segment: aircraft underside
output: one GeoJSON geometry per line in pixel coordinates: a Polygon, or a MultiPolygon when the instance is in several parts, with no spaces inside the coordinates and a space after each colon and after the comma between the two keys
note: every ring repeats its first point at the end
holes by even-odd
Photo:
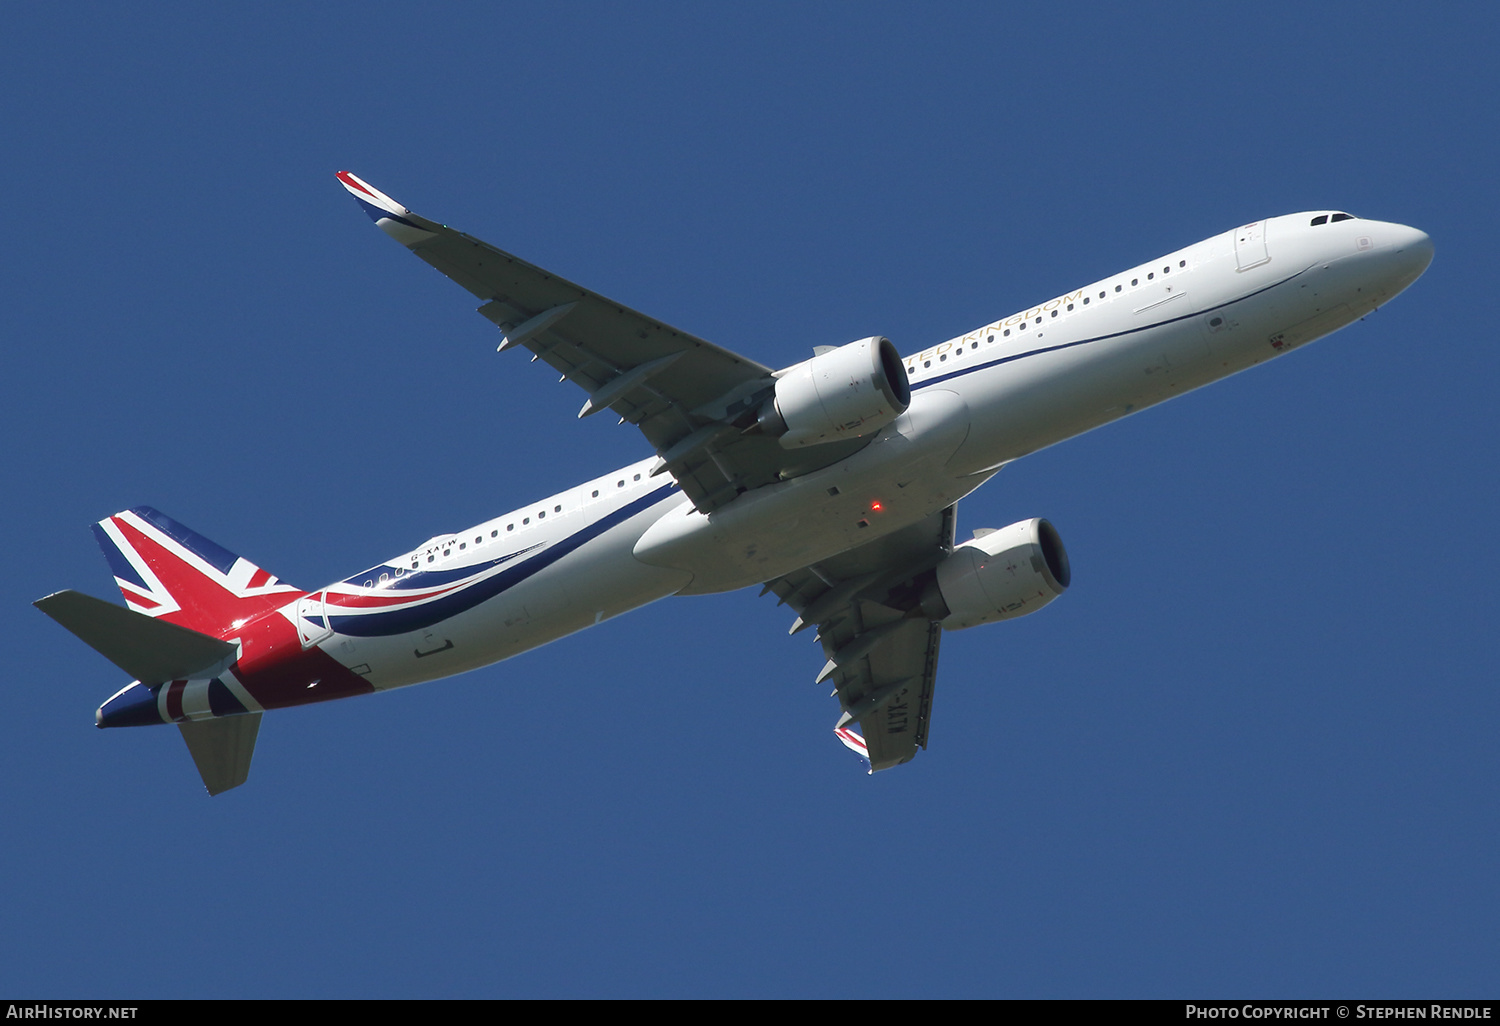
{"type": "Polygon", "coordinates": [[[95,713],[100,727],[177,723],[211,795],[245,782],[262,712],[433,680],[496,662],[669,595],[693,595],[758,585],[791,609],[791,632],[814,629],[827,660],[815,679],[831,686],[839,708],[834,734],[878,771],[908,761],[926,747],[942,633],[1031,614],[1067,590],[1072,572],[1058,531],[1039,517],[958,539],[956,503],[1015,459],[1289,351],[1357,319],[1411,284],[1431,262],[1432,243],[1418,230],[1333,212],[1286,215],[1226,232],[904,358],[881,336],[816,350],[811,360],[776,371],[634,312],[401,206],[350,173],[339,180],[383,230],[479,299],[479,313],[500,330],[499,351],[523,348],[587,392],[579,418],[607,410],[641,430],[654,456],[464,531],[442,536],[320,591],[299,590],[148,506],[122,511],[94,529],[128,609],[70,591],[48,596],[36,605],[134,678],[95,713]]]}

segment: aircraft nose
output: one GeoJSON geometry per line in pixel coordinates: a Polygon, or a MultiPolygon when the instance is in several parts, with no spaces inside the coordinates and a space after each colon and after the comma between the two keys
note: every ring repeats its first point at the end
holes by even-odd
{"type": "Polygon", "coordinates": [[[1397,259],[1403,281],[1402,287],[1412,282],[1424,272],[1430,264],[1434,255],[1434,245],[1429,235],[1421,230],[1403,225],[1392,225],[1392,239],[1389,247],[1397,259]]]}
{"type": "Polygon", "coordinates": [[[1403,291],[1425,272],[1433,259],[1434,249],[1432,240],[1425,232],[1409,226],[1393,223],[1370,223],[1359,241],[1361,247],[1365,249],[1365,265],[1378,283],[1377,287],[1387,299],[1403,291]]]}

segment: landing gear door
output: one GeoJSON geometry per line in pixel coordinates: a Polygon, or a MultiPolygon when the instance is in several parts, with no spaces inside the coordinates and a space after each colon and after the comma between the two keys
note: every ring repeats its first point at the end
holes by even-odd
{"type": "Polygon", "coordinates": [[[329,626],[326,613],[324,591],[305,596],[299,600],[296,619],[303,649],[310,648],[331,636],[333,632],[329,626]]]}
{"type": "Polygon", "coordinates": [[[1237,270],[1242,271],[1267,263],[1270,259],[1266,242],[1264,221],[1258,221],[1235,230],[1235,251],[1237,263],[1237,270]]]}

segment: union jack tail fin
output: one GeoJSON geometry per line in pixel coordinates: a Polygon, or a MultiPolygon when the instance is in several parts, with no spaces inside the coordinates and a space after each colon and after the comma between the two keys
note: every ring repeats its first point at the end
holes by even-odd
{"type": "Polygon", "coordinates": [[[96,524],[93,530],[130,609],[203,633],[223,638],[247,620],[288,603],[303,592],[278,580],[275,576],[150,507],[140,506],[119,513],[96,524]]]}

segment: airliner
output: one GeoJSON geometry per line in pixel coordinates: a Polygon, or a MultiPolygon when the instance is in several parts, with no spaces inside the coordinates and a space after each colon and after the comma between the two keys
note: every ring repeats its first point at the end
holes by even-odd
{"type": "Polygon", "coordinates": [[[127,606],[64,590],[34,604],[133,678],[95,711],[99,728],[176,723],[210,795],[246,781],[263,711],[416,685],[497,662],[660,599],[761,586],[794,614],[790,633],[813,629],[827,660],[814,679],[831,687],[839,709],[833,733],[875,772],[907,762],[927,746],[942,632],[1013,619],[1037,611],[1069,588],[1071,564],[1057,529],[1040,517],[958,538],[955,505],[1013,460],[1283,354],[1360,319],[1412,284],[1429,267],[1434,245],[1422,230],[1324,209],[1261,219],[1145,262],[904,357],[884,336],[815,348],[809,360],[776,370],[629,309],[454,229],[419,216],[355,175],[339,171],[337,179],[384,232],[476,297],[479,313],[499,330],[498,353],[524,349],[585,391],[579,419],[605,412],[639,428],[653,452],[643,460],[455,533],[447,533],[314,592],[295,587],[151,507],[128,508],[93,527],[127,606]]]}

